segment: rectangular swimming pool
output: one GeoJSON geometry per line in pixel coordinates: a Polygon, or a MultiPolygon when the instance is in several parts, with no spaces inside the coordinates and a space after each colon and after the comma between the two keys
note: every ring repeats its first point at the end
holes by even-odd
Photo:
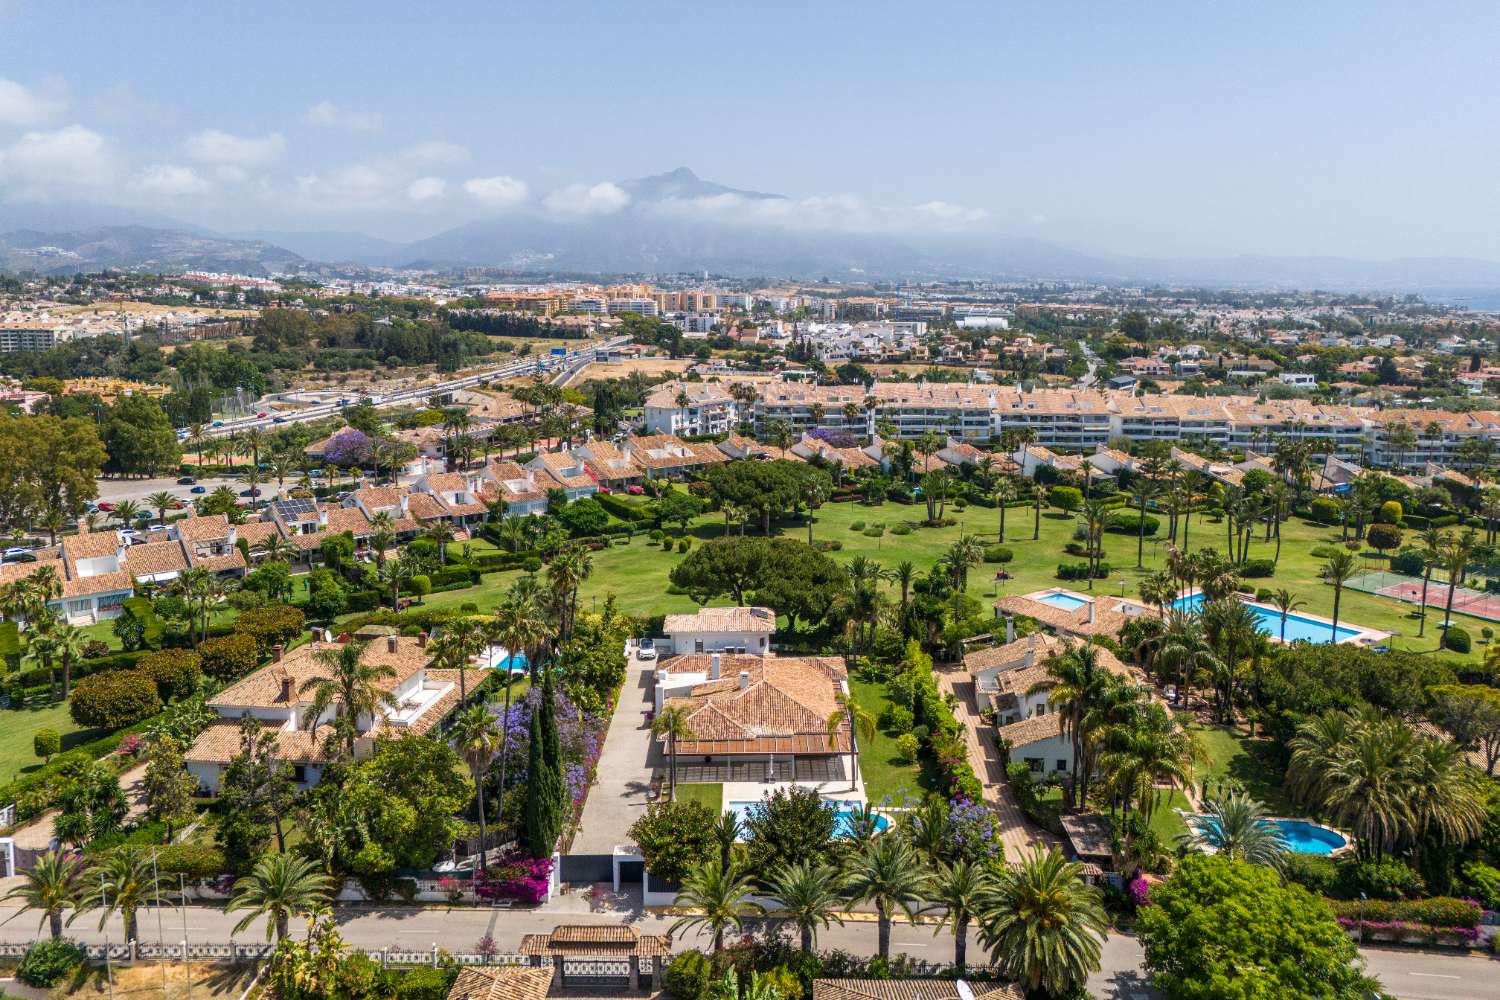
{"type": "Polygon", "coordinates": [[[1075,610],[1093,602],[1088,599],[1061,592],[1052,592],[1033,599],[1041,603],[1066,610],[1075,610]]]}
{"type": "MultiPolygon", "coordinates": [[[[1361,634],[1360,630],[1338,626],[1336,639],[1330,623],[1294,613],[1286,616],[1285,642],[1304,641],[1316,644],[1347,641],[1361,634]]],[[[1245,602],[1256,618],[1257,630],[1278,639],[1282,637],[1281,614],[1275,609],[1245,602]]],[[[1204,596],[1200,593],[1176,600],[1172,606],[1179,610],[1194,612],[1200,610],[1204,602],[1204,596]]]]}

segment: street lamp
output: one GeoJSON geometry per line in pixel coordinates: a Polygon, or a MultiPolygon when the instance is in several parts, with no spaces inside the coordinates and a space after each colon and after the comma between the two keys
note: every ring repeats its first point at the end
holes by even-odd
{"type": "Polygon", "coordinates": [[[1360,901],[1359,914],[1357,943],[1362,946],[1363,936],[1364,912],[1367,896],[1365,892],[1361,890],[1360,895],[1360,901]]]}

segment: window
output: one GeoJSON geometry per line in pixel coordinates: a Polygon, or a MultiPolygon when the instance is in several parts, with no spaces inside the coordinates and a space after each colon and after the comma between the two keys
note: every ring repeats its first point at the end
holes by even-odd
{"type": "Polygon", "coordinates": [[[1067,771],[1068,769],[1068,760],[1059,758],[1056,762],[1056,770],[1060,772],[1067,771]]]}
{"type": "Polygon", "coordinates": [[[1043,762],[1041,758],[1031,757],[1024,758],[1028,770],[1034,773],[1039,773],[1043,771],[1043,762]]]}
{"type": "Polygon", "coordinates": [[[292,767],[292,778],[294,783],[301,784],[307,781],[306,766],[302,764],[297,764],[292,767]]]}

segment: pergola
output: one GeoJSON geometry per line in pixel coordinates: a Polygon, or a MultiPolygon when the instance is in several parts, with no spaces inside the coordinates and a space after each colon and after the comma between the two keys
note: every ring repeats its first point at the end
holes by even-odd
{"type": "Polygon", "coordinates": [[[671,936],[641,934],[635,927],[614,925],[559,925],[549,934],[529,934],[524,936],[519,951],[534,966],[539,966],[543,957],[550,959],[553,969],[553,987],[559,990],[572,986],[604,987],[625,990],[651,990],[660,984],[661,960],[670,954],[671,936]]]}

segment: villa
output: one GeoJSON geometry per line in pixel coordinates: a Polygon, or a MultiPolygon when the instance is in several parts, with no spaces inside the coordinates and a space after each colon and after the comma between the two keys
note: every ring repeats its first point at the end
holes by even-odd
{"type": "MultiPolygon", "coordinates": [[[[318,652],[342,648],[337,642],[314,641],[285,654],[278,646],[272,662],[229,686],[207,703],[221,717],[199,736],[185,755],[187,768],[204,791],[217,792],[225,768],[241,750],[240,720],[248,716],[276,735],[277,759],[292,768],[293,779],[300,789],[317,785],[328,759],[327,751],[335,710],[331,708],[315,722],[307,716],[314,695],[304,687],[312,680],[328,676],[318,652]]],[[[395,673],[379,684],[394,695],[398,705],[382,708],[374,719],[362,715],[357,721],[359,733],[355,757],[369,756],[377,738],[429,732],[452,712],[460,698],[460,671],[431,668],[426,636],[406,637],[390,635],[366,644],[360,656],[364,664],[390,667],[395,673]]]]}
{"type": "Polygon", "coordinates": [[[770,652],[769,639],[776,629],[776,613],[768,607],[718,607],[704,608],[692,614],[675,614],[664,616],[663,631],[666,637],[663,652],[683,654],[723,652],[764,656],[770,652]]]}

